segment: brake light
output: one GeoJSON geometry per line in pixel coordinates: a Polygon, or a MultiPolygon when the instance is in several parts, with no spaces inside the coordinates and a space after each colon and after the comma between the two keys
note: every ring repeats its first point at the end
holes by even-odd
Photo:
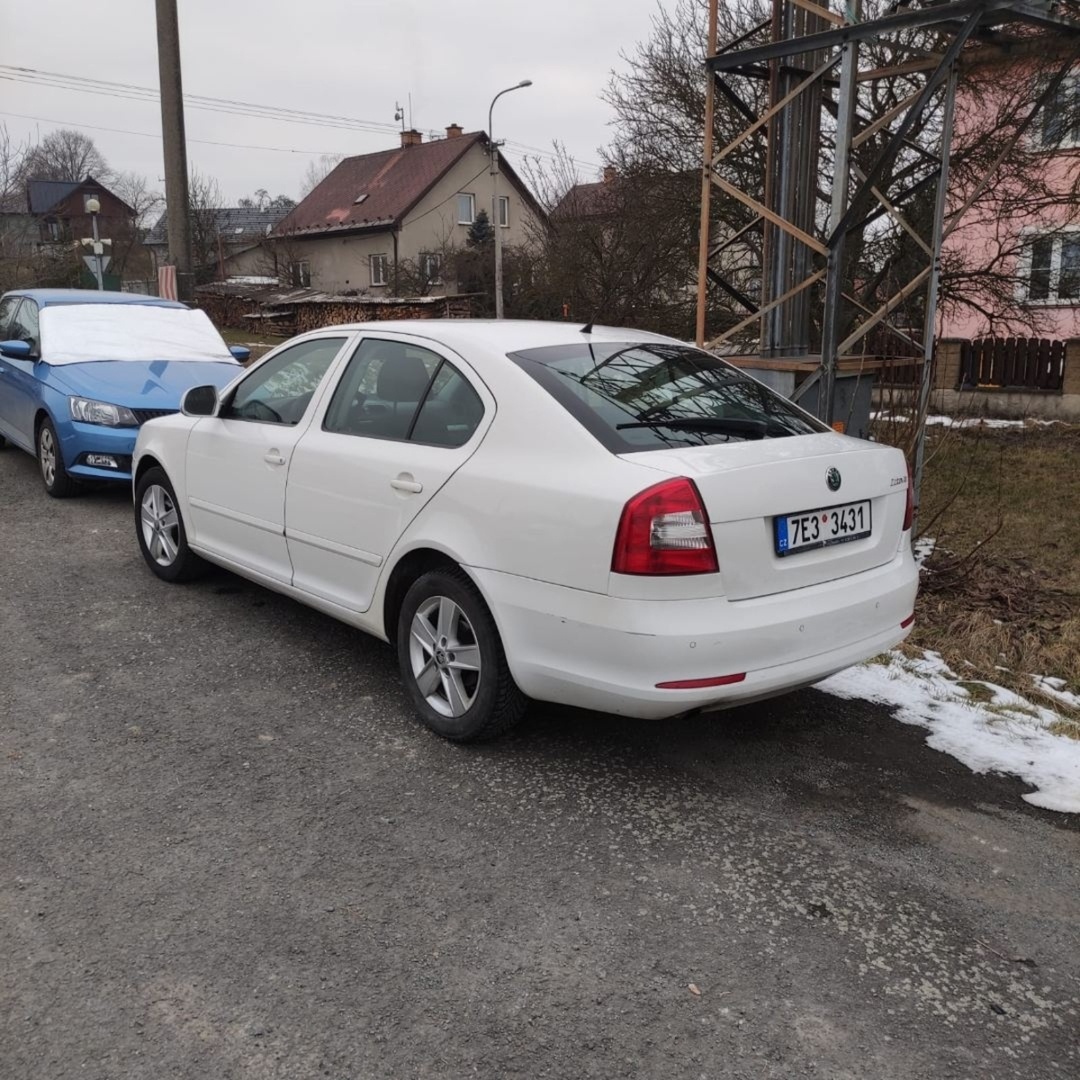
{"type": "Polygon", "coordinates": [[[914,491],[911,467],[908,463],[908,485],[906,491],[906,505],[902,531],[908,531],[913,527],[914,513],[914,491]]]}
{"type": "Polygon", "coordinates": [[[718,572],[717,557],[703,502],[694,483],[689,478],[677,478],[653,486],[632,497],[624,507],[616,536],[612,561],[612,572],[634,575],[682,575],[718,572]]]}

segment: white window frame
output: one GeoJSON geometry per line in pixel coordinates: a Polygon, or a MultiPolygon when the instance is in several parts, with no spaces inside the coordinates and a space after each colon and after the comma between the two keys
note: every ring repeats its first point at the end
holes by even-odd
{"type": "Polygon", "coordinates": [[[476,219],[476,199],[473,193],[461,192],[457,194],[457,214],[458,224],[468,226],[473,224],[476,219]],[[470,215],[468,220],[463,220],[461,212],[461,199],[468,198],[470,207],[470,215]]]}
{"type": "Polygon", "coordinates": [[[303,288],[310,287],[311,278],[310,269],[310,261],[307,259],[298,259],[292,261],[289,266],[290,276],[290,280],[294,287],[303,288]]]}
{"type": "Polygon", "coordinates": [[[369,269],[370,283],[372,287],[386,287],[389,282],[389,267],[388,256],[385,252],[369,255],[369,269]],[[376,273],[377,266],[380,272],[376,273]]]}
{"type": "Polygon", "coordinates": [[[1080,148],[1080,67],[1065,76],[1057,92],[1067,98],[1071,95],[1073,102],[1072,108],[1076,111],[1076,124],[1071,132],[1058,143],[1048,145],[1045,141],[1047,111],[1052,101],[1047,101],[1042,108],[1032,140],[1036,150],[1051,153],[1055,151],[1080,148]]]}
{"type": "Polygon", "coordinates": [[[1018,261],[1017,299],[1024,305],[1042,307],[1080,307],[1080,296],[1062,299],[1057,296],[1060,282],[1063,241],[1067,239],[1080,241],[1080,226],[1051,229],[1025,228],[1021,234],[1023,249],[1018,261]],[[1045,299],[1031,299],[1030,292],[1034,242],[1049,237],[1053,242],[1051,256],[1049,288],[1049,296],[1045,299]]]}
{"type": "Polygon", "coordinates": [[[440,253],[436,252],[422,252],[420,255],[420,265],[421,273],[427,285],[442,285],[441,271],[442,267],[442,257],[440,253]],[[435,274],[429,278],[427,272],[427,260],[434,260],[435,274]]]}
{"type": "Polygon", "coordinates": [[[510,197],[507,195],[499,195],[498,202],[499,226],[503,228],[509,228],[510,218],[510,197]]]}

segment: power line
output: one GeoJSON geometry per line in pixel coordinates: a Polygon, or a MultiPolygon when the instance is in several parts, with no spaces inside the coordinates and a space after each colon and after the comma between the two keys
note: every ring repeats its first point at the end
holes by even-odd
{"type": "MultiPolygon", "coordinates": [[[[102,131],[151,138],[161,141],[161,133],[141,132],[70,121],[61,121],[54,119],[0,110],[0,115],[73,128],[102,131]]],[[[306,150],[246,144],[239,144],[200,139],[188,138],[187,142],[230,148],[279,152],[312,156],[335,155],[337,151],[306,150]]]]}
{"type": "MultiPolygon", "coordinates": [[[[399,134],[395,124],[333,114],[327,114],[202,95],[185,94],[184,99],[188,107],[221,114],[265,119],[274,121],[384,135],[399,134]]],[[[120,99],[156,103],[160,98],[157,90],[132,84],[54,72],[14,65],[0,64],[0,79],[120,99]]],[[[527,144],[506,140],[503,144],[507,151],[520,157],[535,156],[556,161],[558,155],[527,144]]],[[[598,163],[577,159],[582,165],[599,169],[598,163]]],[[[430,136],[439,134],[429,129],[425,133],[430,136]]]]}

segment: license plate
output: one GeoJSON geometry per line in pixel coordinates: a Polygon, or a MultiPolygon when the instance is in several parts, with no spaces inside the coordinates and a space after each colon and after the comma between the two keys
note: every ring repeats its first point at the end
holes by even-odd
{"type": "Polygon", "coordinates": [[[866,500],[843,505],[774,517],[775,552],[781,557],[800,552],[848,542],[868,537],[872,534],[871,501],[866,500]]]}

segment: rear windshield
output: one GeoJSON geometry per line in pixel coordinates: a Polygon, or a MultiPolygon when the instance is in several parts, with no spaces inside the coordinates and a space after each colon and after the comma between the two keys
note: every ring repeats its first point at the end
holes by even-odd
{"type": "Polygon", "coordinates": [[[830,429],[777,393],[748,377],[738,368],[710,354],[688,346],[647,342],[610,343],[604,342],[540,348],[510,354],[510,358],[535,379],[612,452],[620,453],[813,434],[830,429]]]}

